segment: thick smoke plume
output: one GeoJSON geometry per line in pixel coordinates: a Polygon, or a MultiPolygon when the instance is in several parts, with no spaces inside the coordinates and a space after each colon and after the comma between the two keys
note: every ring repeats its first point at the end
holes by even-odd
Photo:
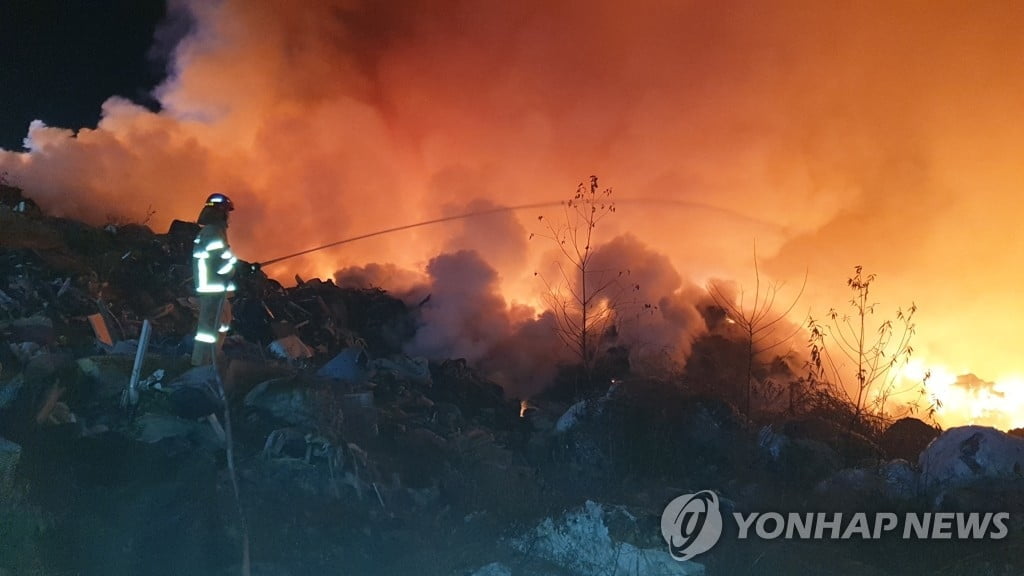
{"type": "Polygon", "coordinates": [[[662,372],[666,369],[677,370],[683,366],[694,338],[707,330],[698,306],[706,300],[706,295],[695,285],[685,282],[672,265],[668,257],[647,247],[631,233],[614,239],[596,250],[592,264],[595,270],[607,271],[617,275],[618,284],[611,287],[609,292],[618,294],[616,312],[619,342],[630,349],[632,366],[638,370],[651,369],[662,372]]]}
{"type": "MultiPolygon", "coordinates": [[[[581,179],[595,172],[623,198],[659,199],[659,204],[621,202],[609,238],[630,231],[695,281],[749,274],[750,245],[756,239],[769,276],[793,282],[810,269],[807,304],[822,311],[846,301],[845,278],[857,263],[877,274],[887,304],[916,301],[920,308],[916,356],[926,362],[998,382],[1023,375],[1015,318],[1024,312],[1016,289],[1024,279],[1024,237],[1016,233],[1024,166],[1019,160],[1024,104],[1024,75],[1014,73],[1024,50],[1024,4],[1001,2],[973,3],[725,2],[487,2],[182,0],[172,4],[192,22],[172,53],[173,73],[156,94],[164,109],[158,114],[112,96],[96,129],[77,132],[35,124],[27,128],[26,151],[0,151],[0,169],[49,210],[101,222],[112,216],[142,219],[151,207],[158,230],[175,218],[192,219],[209,191],[228,191],[238,204],[232,231],[240,256],[258,261],[377,229],[436,217],[475,198],[504,205],[564,199],[581,179]],[[701,202],[715,209],[695,210],[678,202],[701,202]]],[[[321,274],[371,261],[419,271],[436,255],[469,238],[427,228],[370,239],[267,269],[283,276],[321,274]]],[[[536,302],[536,289],[518,280],[536,264],[512,262],[498,251],[480,252],[498,270],[501,295],[517,302],[536,302]]],[[[524,227],[536,214],[522,213],[524,227]]]]}
{"type": "Polygon", "coordinates": [[[464,250],[437,256],[427,264],[429,298],[419,306],[421,324],[414,339],[407,347],[407,353],[432,359],[462,358],[484,369],[510,392],[526,396],[537,392],[552,381],[559,365],[571,361],[557,336],[553,317],[549,313],[538,317],[532,309],[508,305],[501,293],[497,272],[475,251],[464,250]]]}

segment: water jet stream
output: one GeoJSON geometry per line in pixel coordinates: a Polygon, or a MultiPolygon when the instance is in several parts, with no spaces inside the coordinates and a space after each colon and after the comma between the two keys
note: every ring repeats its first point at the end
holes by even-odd
{"type": "MultiPolygon", "coordinates": [[[[546,208],[562,205],[565,201],[550,201],[545,202],[508,206],[503,206],[473,211],[380,230],[344,239],[275,258],[259,263],[262,267],[348,243],[392,233],[430,225],[487,215],[531,209],[546,208]]],[[[781,227],[747,216],[732,210],[696,202],[678,200],[651,198],[625,198],[612,200],[612,204],[632,204],[665,205],[697,209],[715,212],[762,226],[780,229],[781,227]]]]}

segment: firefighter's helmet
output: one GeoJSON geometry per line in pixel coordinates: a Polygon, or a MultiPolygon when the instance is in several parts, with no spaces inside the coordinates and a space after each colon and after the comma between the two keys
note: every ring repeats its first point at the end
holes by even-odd
{"type": "Polygon", "coordinates": [[[218,207],[228,212],[234,209],[232,201],[225,195],[221,193],[214,193],[209,196],[206,201],[206,206],[214,207],[218,207]]]}

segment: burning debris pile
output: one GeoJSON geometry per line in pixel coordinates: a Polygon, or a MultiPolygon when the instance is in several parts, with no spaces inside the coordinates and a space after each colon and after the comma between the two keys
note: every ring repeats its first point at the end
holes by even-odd
{"type": "MultiPolygon", "coordinates": [[[[165,235],[133,223],[98,228],[42,214],[14,188],[0,190],[0,504],[10,518],[0,542],[30,542],[0,561],[0,572],[48,573],[87,568],[90,573],[221,573],[236,563],[240,538],[223,454],[232,445],[257,572],[280,574],[336,571],[340,563],[351,573],[422,573],[429,559],[434,574],[511,573],[510,565],[566,575],[622,566],[622,560],[587,553],[596,543],[575,539],[559,518],[580,529],[580,505],[597,534],[638,558],[656,558],[663,573],[701,574],[705,566],[667,560],[653,519],[677,494],[712,487],[734,496],[737,508],[796,501],[809,508],[840,500],[872,506],[955,506],[970,502],[977,482],[998,482],[1002,497],[1012,500],[1020,447],[994,431],[968,430],[949,436],[917,420],[901,420],[882,436],[869,439],[828,418],[785,414],[767,423],[740,412],[727,400],[737,395],[714,384],[730,371],[731,343],[716,331],[697,343],[685,373],[673,382],[630,376],[627,360],[610,385],[569,397],[557,386],[528,400],[514,399],[465,359],[426,359],[405,354],[421,322],[417,309],[379,289],[341,286],[330,280],[301,279],[287,289],[254,265],[241,263],[232,327],[220,376],[233,423],[234,440],[228,445],[224,406],[213,367],[192,367],[188,359],[197,312],[189,263],[196,226],[176,220],[165,235]],[[455,546],[467,553],[438,563],[435,550],[455,546]],[[628,530],[603,523],[627,517],[628,530]],[[978,455],[963,466],[955,459],[968,452],[978,455]],[[53,553],[38,542],[65,542],[53,553]],[[938,470],[958,482],[935,481],[938,470]],[[622,514],[596,515],[603,505],[622,514]]],[[[727,573],[759,553],[749,550],[707,559],[709,573],[727,573]]]]}
{"type": "MultiPolygon", "coordinates": [[[[131,552],[144,556],[165,548],[195,549],[205,537],[227,551],[238,549],[227,532],[201,534],[145,503],[154,490],[206,527],[235,525],[236,519],[217,497],[228,483],[218,459],[227,442],[223,405],[212,366],[192,367],[188,361],[197,315],[190,264],[195,224],[175,221],[164,235],[139,224],[113,224],[100,228],[40,213],[16,188],[4,187],[0,211],[0,465],[4,504],[25,501],[18,487],[31,484],[33,497],[76,546],[62,566],[76,566],[77,556],[106,546],[87,524],[107,506],[153,525],[136,527],[140,534],[131,552]],[[126,501],[110,502],[110,486],[117,486],[126,501]],[[175,536],[156,539],[155,530],[175,536]],[[125,402],[131,388],[138,400],[125,402]]],[[[339,550],[338,537],[352,545],[402,535],[396,526],[440,514],[465,515],[492,509],[509,494],[521,493],[525,503],[539,498],[535,470],[511,448],[524,432],[518,402],[461,359],[430,361],[401,352],[417,331],[416,310],[378,288],[342,287],[329,280],[299,278],[289,289],[244,261],[236,278],[232,331],[223,348],[222,382],[234,420],[234,445],[254,542],[277,542],[282,529],[304,519],[316,526],[319,540],[308,548],[339,550]],[[336,516],[348,519],[339,529],[336,516]]],[[[197,567],[218,570],[234,561],[234,553],[198,557],[185,553],[164,563],[169,573],[195,573],[197,567]]],[[[282,555],[276,561],[323,570],[337,560],[324,553],[314,559],[282,555]]],[[[125,565],[111,554],[99,562],[105,572],[153,572],[153,568],[125,565]]]]}

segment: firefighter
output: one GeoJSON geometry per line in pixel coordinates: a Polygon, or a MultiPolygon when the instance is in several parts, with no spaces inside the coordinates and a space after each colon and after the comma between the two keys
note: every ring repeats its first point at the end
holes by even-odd
{"type": "Polygon", "coordinates": [[[237,259],[231,251],[227,237],[229,213],[234,209],[231,201],[225,194],[215,193],[208,197],[198,220],[201,229],[194,241],[193,258],[193,275],[200,306],[199,316],[192,358],[193,366],[212,364],[223,343],[231,322],[231,308],[228,298],[236,289],[233,280],[237,259]]]}

